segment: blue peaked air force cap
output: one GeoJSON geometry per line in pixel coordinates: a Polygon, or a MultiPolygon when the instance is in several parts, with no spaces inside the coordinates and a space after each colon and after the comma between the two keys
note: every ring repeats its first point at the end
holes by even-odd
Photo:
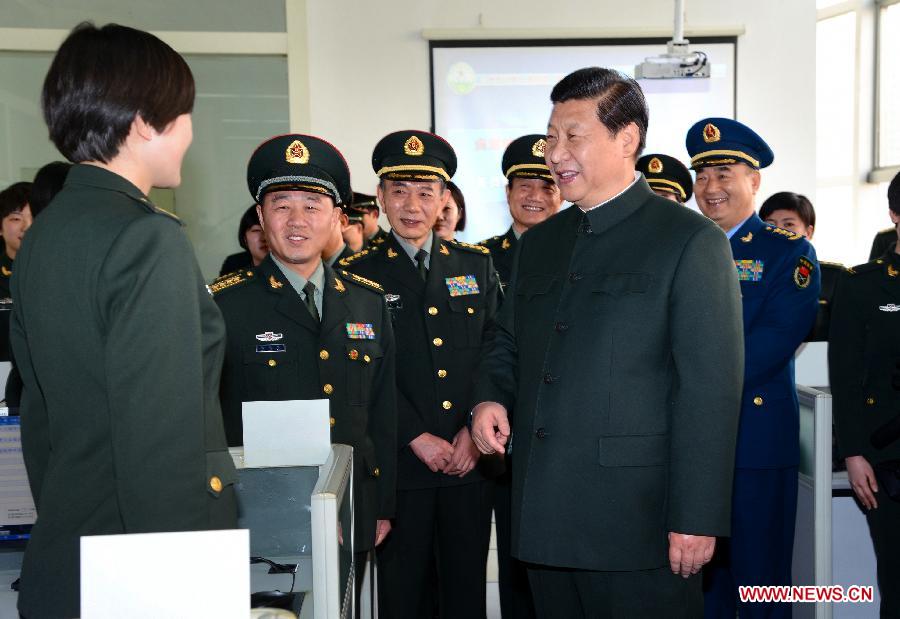
{"type": "Polygon", "coordinates": [[[774,154],[768,144],[754,131],[740,122],[726,118],[706,118],[695,123],[688,131],[686,138],[686,147],[691,158],[691,170],[712,166],[743,163],[755,169],[765,168],[773,162],[774,154]]]}

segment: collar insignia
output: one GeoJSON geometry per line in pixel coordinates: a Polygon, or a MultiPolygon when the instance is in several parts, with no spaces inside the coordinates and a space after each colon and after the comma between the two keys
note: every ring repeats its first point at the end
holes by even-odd
{"type": "Polygon", "coordinates": [[[740,240],[745,243],[748,243],[752,241],[753,237],[753,236],[752,232],[748,232],[747,236],[740,237],[740,240]]]}
{"type": "Polygon", "coordinates": [[[501,248],[505,250],[509,249],[511,245],[508,238],[504,238],[501,244],[501,248]]]}
{"type": "Polygon", "coordinates": [[[892,278],[896,278],[900,272],[896,268],[889,264],[887,267],[887,272],[888,276],[892,278]]]}
{"type": "Polygon", "coordinates": [[[397,258],[398,254],[394,249],[389,247],[387,253],[388,258],[392,259],[397,258]]]}
{"type": "Polygon", "coordinates": [[[450,253],[446,246],[442,243],[440,246],[440,253],[446,255],[450,255],[450,253]]]}
{"type": "Polygon", "coordinates": [[[275,279],[273,275],[270,275],[268,282],[269,282],[270,287],[274,289],[278,289],[282,288],[284,284],[280,281],[276,279],[275,279]]]}
{"type": "Polygon", "coordinates": [[[0,267],[0,273],[2,273],[2,275],[6,277],[10,277],[12,275],[12,271],[5,266],[1,266],[3,267],[0,267]]]}
{"type": "Polygon", "coordinates": [[[335,278],[335,291],[336,289],[339,293],[343,293],[346,290],[342,282],[337,278],[335,278]]]}

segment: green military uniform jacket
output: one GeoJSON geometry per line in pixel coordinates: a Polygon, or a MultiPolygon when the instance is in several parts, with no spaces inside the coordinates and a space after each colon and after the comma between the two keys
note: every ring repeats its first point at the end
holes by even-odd
{"type": "Polygon", "coordinates": [[[847,268],[842,264],[824,261],[818,261],[820,267],[821,285],[819,296],[819,306],[816,318],[816,322],[806,341],[828,341],[831,315],[834,298],[838,283],[843,276],[847,272],[847,268]]]}
{"type": "Polygon", "coordinates": [[[882,257],[886,252],[893,251],[894,246],[898,240],[896,227],[890,227],[880,231],[875,235],[870,252],[869,260],[871,261],[882,257]]]}
{"type": "Polygon", "coordinates": [[[141,192],[124,178],[93,165],[76,165],[70,172],[62,190],[29,231],[18,254],[11,289],[16,302],[12,317],[11,344],[25,386],[21,406],[23,452],[38,516],[25,552],[19,599],[19,612],[28,617],[71,617],[79,615],[79,536],[93,535],[230,528],[237,526],[233,486],[236,471],[227,451],[217,396],[224,348],[224,323],[197,265],[190,243],[176,219],[154,207],[141,192]]]}
{"type": "Polygon", "coordinates": [[[364,249],[370,247],[377,247],[382,245],[389,237],[389,233],[379,226],[378,231],[370,238],[366,240],[364,249]]]}
{"type": "Polygon", "coordinates": [[[270,255],[256,268],[220,278],[212,286],[226,322],[228,344],[221,385],[221,401],[229,445],[243,444],[241,402],[328,398],[330,403],[332,441],[354,447],[354,482],[356,522],[355,552],[368,550],[374,546],[376,520],[393,517],[396,481],[396,429],[397,423],[393,332],[379,285],[325,265],[321,323],[317,323],[270,255]]]}
{"type": "Polygon", "coordinates": [[[427,282],[422,280],[414,264],[391,233],[380,247],[363,251],[339,264],[356,273],[379,282],[385,288],[385,298],[392,317],[397,349],[398,448],[398,489],[408,490],[466,484],[482,480],[483,476],[478,467],[462,478],[433,472],[414,454],[408,443],[426,431],[450,442],[465,424],[472,406],[472,385],[482,345],[492,332],[493,320],[498,305],[499,285],[487,249],[451,241],[443,241],[435,234],[430,253],[430,266],[427,282]]]}
{"type": "Polygon", "coordinates": [[[513,259],[518,241],[511,225],[504,235],[495,236],[480,242],[479,244],[485,247],[490,251],[492,260],[500,280],[501,287],[505,290],[510,281],[512,273],[513,259]]]}
{"type": "Polygon", "coordinates": [[[12,275],[13,261],[0,246],[0,361],[11,361],[9,342],[9,325],[10,313],[12,309],[12,302],[10,288],[10,279],[12,275]]]}
{"type": "Polygon", "coordinates": [[[721,536],[729,533],[732,479],[744,360],[740,294],[729,245],[723,232],[707,219],[654,194],[643,177],[619,196],[585,214],[575,205],[530,229],[520,240],[516,266],[500,312],[494,345],[480,366],[474,401],[496,401],[513,413],[510,450],[512,465],[512,555],[527,562],[577,569],[621,571],[653,569],[668,565],[668,532],[721,536]]]}
{"type": "Polygon", "coordinates": [[[880,450],[871,445],[870,439],[874,431],[900,413],[900,392],[893,382],[900,381],[900,254],[889,252],[879,259],[853,268],[840,282],[832,313],[829,350],[829,364],[830,384],[833,396],[833,411],[838,447],[842,457],[862,455],[871,463],[900,458],[900,440],[880,450]]]}

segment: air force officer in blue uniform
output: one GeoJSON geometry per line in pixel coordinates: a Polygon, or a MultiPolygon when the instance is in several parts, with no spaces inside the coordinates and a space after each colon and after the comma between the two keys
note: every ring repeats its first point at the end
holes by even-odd
{"type": "Polygon", "coordinates": [[[750,617],[791,617],[791,604],[738,603],[739,585],[790,585],[795,520],[799,453],[799,420],[793,361],[794,352],[814,323],[817,311],[820,276],[814,248],[803,236],[766,224],[755,213],[754,198],[760,184],[760,169],[771,164],[775,156],[763,139],[743,124],[724,118],[707,118],[695,124],[687,134],[686,144],[696,176],[694,191],[700,210],[724,230],[729,238],[742,294],[745,353],[745,368],[734,477],[731,539],[717,547],[716,555],[705,571],[705,617],[719,618],[750,617]]]}

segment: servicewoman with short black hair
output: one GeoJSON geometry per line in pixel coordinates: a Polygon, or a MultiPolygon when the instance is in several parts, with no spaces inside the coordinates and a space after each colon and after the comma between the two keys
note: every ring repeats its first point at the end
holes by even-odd
{"type": "Polygon", "coordinates": [[[239,245],[245,250],[226,257],[220,269],[220,276],[232,273],[242,269],[251,268],[259,265],[268,253],[268,249],[258,215],[257,205],[253,204],[245,211],[240,219],[237,236],[239,245]]]}
{"type": "Polygon", "coordinates": [[[99,28],[86,23],[75,28],[58,50],[43,84],[42,105],[51,140],[65,157],[74,162],[61,191],[25,237],[12,279],[13,311],[10,341],[24,384],[21,408],[23,453],[38,516],[24,554],[18,608],[23,617],[71,617],[79,615],[79,545],[81,536],[236,528],[235,470],[225,442],[218,392],[224,346],[224,321],[204,281],[191,246],[179,220],[154,206],[146,196],[152,187],[176,187],[181,181],[181,162],[192,138],[193,77],[183,58],[152,34],[112,24],[99,28]]]}

